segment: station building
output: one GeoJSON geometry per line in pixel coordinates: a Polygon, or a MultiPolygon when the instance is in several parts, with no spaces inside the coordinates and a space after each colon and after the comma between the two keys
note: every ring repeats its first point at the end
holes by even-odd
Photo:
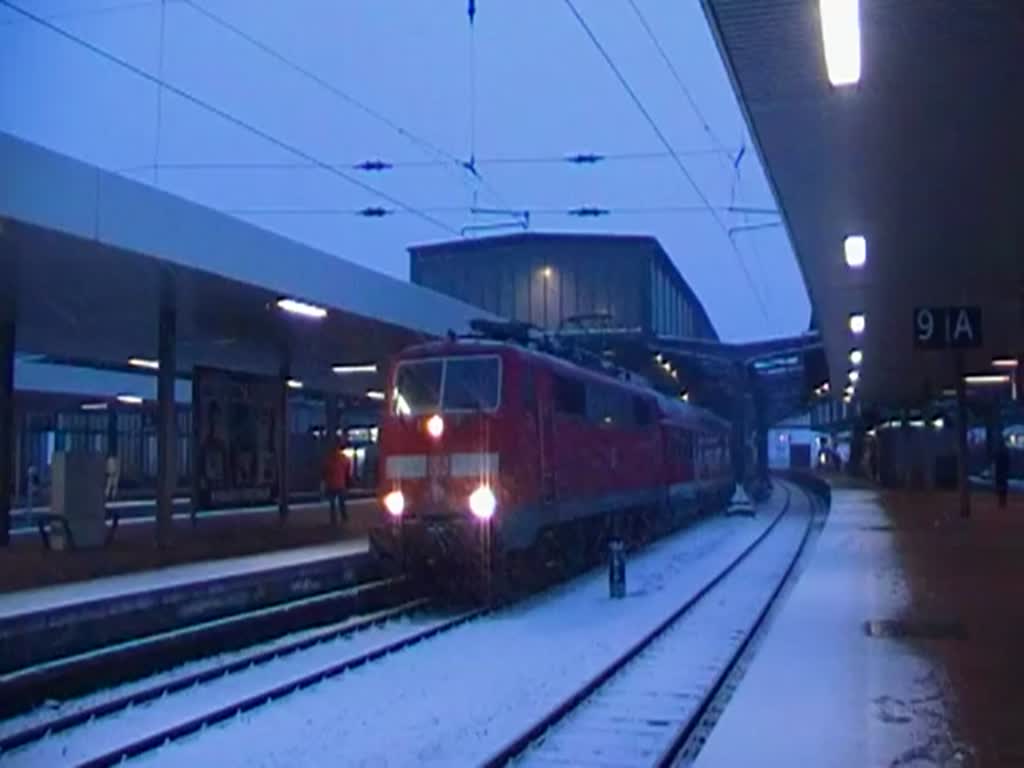
{"type": "Polygon", "coordinates": [[[704,308],[656,238],[645,236],[530,233],[446,242],[410,247],[410,281],[494,313],[548,331],[559,331],[570,325],[589,320],[606,330],[629,331],[648,335],[717,341],[718,336],[704,308]]]}

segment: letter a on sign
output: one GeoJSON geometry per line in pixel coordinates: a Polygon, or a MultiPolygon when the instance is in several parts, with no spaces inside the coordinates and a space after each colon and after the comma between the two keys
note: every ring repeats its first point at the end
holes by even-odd
{"type": "Polygon", "coordinates": [[[956,322],[952,336],[952,342],[956,345],[971,346],[975,339],[975,336],[972,324],[968,313],[965,308],[959,308],[956,313],[956,322]]]}

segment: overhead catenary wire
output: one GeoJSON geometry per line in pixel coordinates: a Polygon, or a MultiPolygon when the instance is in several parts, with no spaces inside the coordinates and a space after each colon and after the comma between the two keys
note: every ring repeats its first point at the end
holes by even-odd
{"type": "MultiPolygon", "coordinates": [[[[517,215],[521,218],[528,219],[535,216],[565,216],[583,218],[629,215],[664,215],[684,213],[703,214],[708,211],[705,205],[679,205],[604,207],[592,205],[581,205],[570,207],[524,207],[506,210],[481,209],[464,205],[453,204],[425,206],[417,210],[428,213],[467,213],[481,215],[517,215]]],[[[261,216],[362,216],[370,218],[379,218],[407,213],[403,211],[373,206],[358,208],[332,207],[283,207],[238,207],[221,209],[223,213],[234,215],[261,216]]]]}
{"type": "MultiPolygon", "coordinates": [[[[701,124],[704,131],[715,148],[720,151],[724,150],[725,146],[713,129],[697,103],[692,93],[683,80],[678,70],[637,4],[636,0],[628,0],[629,3],[644,31],[668,69],[679,89],[684,96],[690,107],[701,124]]],[[[732,162],[733,157],[730,153],[726,153],[732,162]]]]}
{"type": "MultiPolygon", "coordinates": [[[[480,157],[476,159],[476,165],[527,165],[536,164],[594,166],[606,163],[629,162],[639,162],[655,160],[672,160],[673,154],[665,151],[603,153],[583,152],[567,155],[500,156],[480,157]]],[[[161,163],[161,169],[187,172],[208,171],[245,171],[300,170],[316,169],[315,165],[306,162],[288,161],[170,161],[161,163]]],[[[336,167],[368,172],[383,172],[395,170],[437,167],[448,164],[446,160],[385,160],[375,158],[356,162],[350,160],[329,162],[336,167]]],[[[681,157],[719,154],[720,150],[709,148],[699,148],[679,151],[674,153],[681,157]]],[[[117,170],[124,173],[149,170],[149,166],[127,166],[117,170]]]]}
{"type": "Polygon", "coordinates": [[[769,320],[767,309],[739,250],[731,238],[726,223],[712,205],[675,151],[671,144],[609,53],[574,5],[573,0],[564,0],[567,6],[631,99],[667,151],[672,154],[675,163],[685,178],[692,187],[725,235],[764,318],[769,320]]]}
{"type": "MultiPolygon", "coordinates": [[[[257,38],[229,20],[192,0],[179,0],[209,21],[231,33],[275,60],[281,65],[306,78],[339,99],[376,121],[384,125],[426,153],[440,159],[439,165],[447,165],[457,170],[460,179],[464,179],[465,162],[454,154],[426,138],[411,131],[387,116],[301,64],[285,55],[271,45],[257,38]]],[[[474,172],[476,179],[490,191],[495,197],[500,199],[500,193],[474,172]]]]}
{"type": "MultiPolygon", "coordinates": [[[[73,18],[80,19],[113,14],[119,12],[149,8],[163,2],[165,0],[128,0],[124,2],[112,3],[104,5],[64,10],[59,12],[44,14],[43,18],[53,21],[62,19],[73,18]]],[[[13,18],[0,21],[0,28],[20,24],[30,23],[28,19],[22,18],[13,18]]]]}
{"type": "Polygon", "coordinates": [[[161,86],[167,91],[211,114],[250,133],[288,153],[300,158],[339,178],[371,194],[452,234],[458,235],[459,231],[442,221],[369,184],[334,166],[209,102],[177,86],[160,79],[151,73],[133,64],[24,8],[10,0],[0,0],[0,5],[28,19],[86,50],[150,83],[161,86]]]}

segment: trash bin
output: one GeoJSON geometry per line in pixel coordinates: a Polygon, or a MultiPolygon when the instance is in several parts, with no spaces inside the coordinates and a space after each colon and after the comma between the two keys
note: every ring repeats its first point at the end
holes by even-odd
{"type": "Polygon", "coordinates": [[[52,480],[51,511],[65,519],[73,542],[77,548],[102,547],[106,540],[105,479],[105,460],[102,454],[85,452],[56,452],[53,457],[51,473],[52,480]]]}

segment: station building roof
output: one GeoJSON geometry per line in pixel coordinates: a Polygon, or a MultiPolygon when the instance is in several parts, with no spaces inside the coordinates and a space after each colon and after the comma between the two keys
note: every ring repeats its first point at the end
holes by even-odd
{"type": "Polygon", "coordinates": [[[177,309],[177,350],[179,374],[188,375],[197,364],[276,376],[287,358],[291,375],[312,388],[353,394],[371,384],[366,378],[333,375],[333,364],[378,362],[410,343],[453,331],[466,332],[472,319],[488,315],[478,308],[388,276],[21,139],[0,132],[0,271],[4,276],[2,301],[16,309],[18,351],[42,355],[54,361],[127,370],[129,358],[156,358],[160,298],[170,296],[177,309]],[[284,296],[327,308],[327,318],[318,321],[286,316],[275,305],[284,296]]]}

